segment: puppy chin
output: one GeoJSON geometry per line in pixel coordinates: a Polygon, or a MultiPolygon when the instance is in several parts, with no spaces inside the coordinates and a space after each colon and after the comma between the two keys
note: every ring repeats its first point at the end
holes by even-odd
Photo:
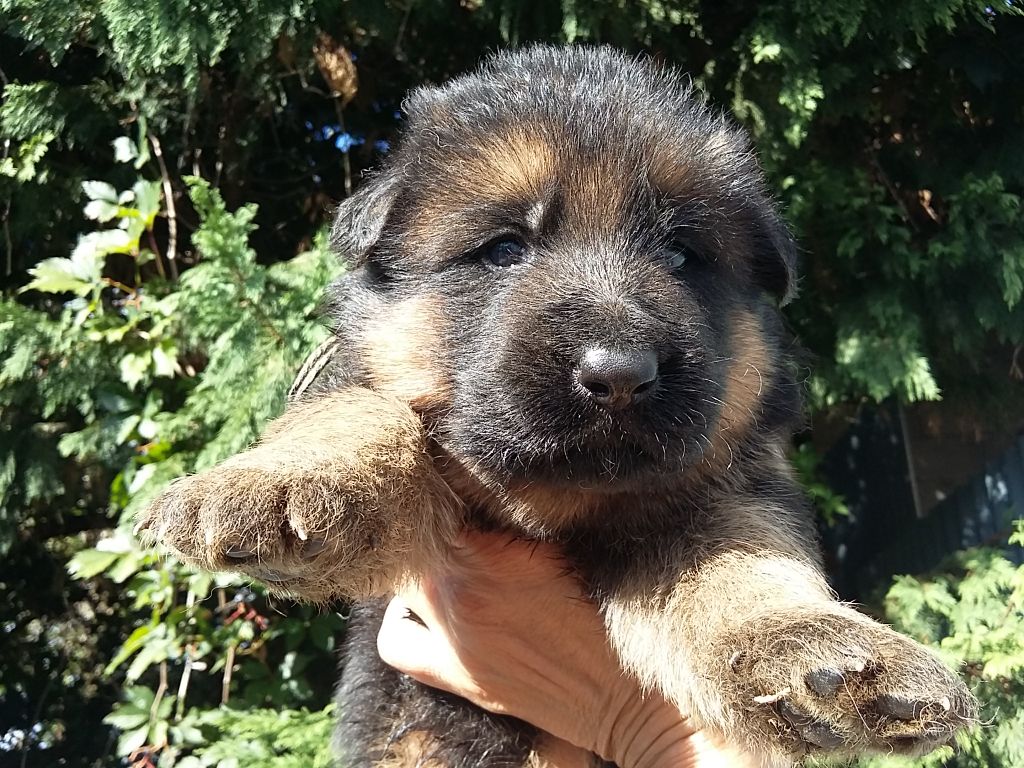
{"type": "Polygon", "coordinates": [[[702,461],[701,442],[697,435],[654,436],[647,432],[642,439],[625,439],[619,434],[613,439],[607,434],[582,437],[580,441],[532,441],[521,439],[491,444],[477,436],[460,442],[463,446],[473,445],[471,452],[456,450],[456,454],[463,455],[475,473],[505,487],[540,484],[554,488],[583,489],[610,494],[641,490],[653,490],[675,485],[688,468],[702,461]]]}

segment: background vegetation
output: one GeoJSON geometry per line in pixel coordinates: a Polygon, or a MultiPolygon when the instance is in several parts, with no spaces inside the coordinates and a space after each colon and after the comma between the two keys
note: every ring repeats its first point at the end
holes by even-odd
{"type": "MultiPolygon", "coordinates": [[[[205,467],[246,445],[281,407],[290,376],[324,331],[314,317],[319,291],[337,268],[320,235],[333,203],[344,197],[393,141],[406,89],[471,67],[486,50],[529,41],[606,42],[675,62],[749,129],[806,254],[802,295],[789,319],[814,358],[807,385],[818,418],[893,397],[905,404],[945,397],[981,414],[1019,413],[1024,314],[1024,21],[1019,0],[828,1],[824,0],[343,0],[0,0],[0,642],[0,766],[326,766],[333,653],[344,623],[340,614],[271,602],[257,585],[195,573],[137,548],[130,535],[130,515],[172,476],[205,467]]],[[[890,619],[964,664],[995,725],[967,737],[956,755],[941,753],[927,765],[1024,766],[1024,573],[997,552],[961,554],[943,574],[896,581],[885,602],[890,619]]],[[[812,490],[830,515],[843,507],[817,482],[812,490]]]]}

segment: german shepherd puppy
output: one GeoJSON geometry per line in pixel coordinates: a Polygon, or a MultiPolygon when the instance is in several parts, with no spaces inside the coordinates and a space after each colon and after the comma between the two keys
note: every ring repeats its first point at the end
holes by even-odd
{"type": "MultiPolygon", "coordinates": [[[[329,291],[335,339],[304,371],[290,406],[257,446],[205,473],[176,481],[153,506],[140,525],[196,566],[245,572],[287,593],[318,601],[385,597],[403,580],[441,562],[456,532],[466,525],[506,531],[559,545],[604,614],[609,637],[625,669],[766,766],[788,766],[810,753],[925,752],[948,741],[976,712],[967,688],[930,651],[835,600],[823,574],[811,514],[784,455],[800,414],[799,388],[778,307],[794,294],[795,249],[742,132],[705,106],[675,72],[607,49],[534,47],[495,55],[472,74],[410,94],[403,142],[339,212],[333,238],[350,269],[329,291]]],[[[520,766],[530,762],[536,734],[524,724],[483,712],[382,668],[373,641],[380,612],[370,604],[353,628],[341,692],[345,765],[520,766]]]]}

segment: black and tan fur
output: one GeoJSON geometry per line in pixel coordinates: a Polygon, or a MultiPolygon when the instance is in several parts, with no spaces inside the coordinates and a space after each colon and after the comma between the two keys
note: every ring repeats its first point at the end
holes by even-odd
{"type": "MultiPolygon", "coordinates": [[[[337,215],[336,242],[351,268],[329,293],[336,338],[315,374],[258,446],[209,472],[180,480],[154,506],[142,525],[190,561],[206,568],[241,570],[309,599],[385,597],[402,580],[443,559],[452,536],[464,525],[503,529],[559,544],[604,614],[610,639],[626,670],[768,766],[786,766],[810,753],[923,752],[947,741],[975,712],[964,685],[923,647],[835,601],[822,573],[811,517],[783,454],[799,417],[798,385],[777,306],[793,294],[795,250],[742,134],[707,108],[674,73],[606,49],[538,47],[494,56],[475,73],[411,94],[402,145],[337,215]],[[623,410],[607,411],[579,387],[579,361],[587,349],[653,349],[659,376],[646,398],[623,410]],[[514,241],[520,263],[493,263],[504,242],[514,241]]],[[[357,612],[344,675],[342,741],[347,766],[521,766],[537,760],[535,731],[414,683],[380,664],[373,643],[379,609],[370,602],[357,612]]]]}

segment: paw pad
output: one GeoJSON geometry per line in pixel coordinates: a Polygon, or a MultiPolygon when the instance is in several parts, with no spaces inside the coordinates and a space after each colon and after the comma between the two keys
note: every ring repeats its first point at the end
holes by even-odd
{"type": "Polygon", "coordinates": [[[788,702],[782,701],[778,704],[777,711],[806,743],[825,749],[834,749],[840,747],[844,742],[844,737],[825,721],[819,720],[810,716],[788,702]]]}
{"type": "Polygon", "coordinates": [[[840,688],[845,682],[845,676],[840,670],[833,668],[822,668],[813,670],[805,675],[804,681],[808,688],[818,695],[824,697],[830,697],[835,695],[840,688]]]}

